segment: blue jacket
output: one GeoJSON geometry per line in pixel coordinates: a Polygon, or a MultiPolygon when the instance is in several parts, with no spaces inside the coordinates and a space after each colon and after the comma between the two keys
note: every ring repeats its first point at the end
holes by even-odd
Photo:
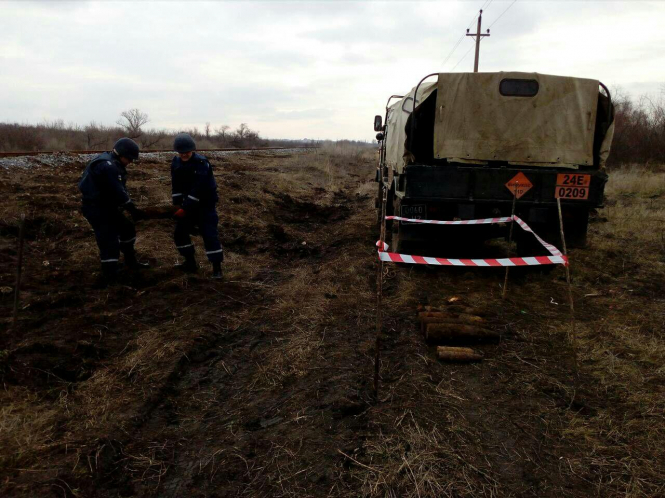
{"type": "Polygon", "coordinates": [[[95,205],[104,208],[119,208],[127,206],[132,203],[126,188],[127,171],[116,155],[111,152],[105,152],[95,157],[87,166],[78,185],[82,195],[84,204],[95,205]]]}
{"type": "Polygon", "coordinates": [[[172,197],[174,205],[181,205],[184,210],[199,208],[214,208],[218,199],[217,190],[217,186],[214,177],[212,167],[205,156],[194,153],[189,161],[183,162],[179,156],[175,156],[172,161],[171,169],[172,185],[172,197]]]}

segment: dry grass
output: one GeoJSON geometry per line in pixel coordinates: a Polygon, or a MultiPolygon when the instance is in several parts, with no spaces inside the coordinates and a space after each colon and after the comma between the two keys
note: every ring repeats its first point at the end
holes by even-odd
{"type": "Polygon", "coordinates": [[[637,165],[633,164],[612,170],[609,174],[610,178],[608,183],[606,192],[608,196],[616,196],[648,198],[655,198],[665,196],[665,165],[652,165],[648,168],[642,165],[637,165]]]}
{"type": "Polygon", "coordinates": [[[26,464],[32,464],[31,460],[54,445],[53,436],[56,425],[60,418],[57,405],[40,401],[36,395],[25,389],[22,394],[16,393],[9,395],[5,391],[0,397],[0,446],[2,450],[0,454],[0,468],[13,467],[20,467],[26,464]]]}
{"type": "Polygon", "coordinates": [[[660,168],[648,169],[633,165],[611,172],[606,192],[608,198],[605,209],[600,214],[609,221],[598,228],[600,239],[598,246],[619,255],[625,261],[649,260],[661,265],[665,260],[665,172],[660,168]]]}
{"type": "Polygon", "coordinates": [[[568,338],[570,328],[564,305],[566,297],[560,268],[553,271],[551,277],[532,275],[510,287],[511,303],[498,302],[501,279],[471,274],[434,273],[407,267],[386,269],[386,289],[387,329],[415,333],[402,320],[405,309],[455,293],[470,304],[489,310],[498,323],[508,321],[501,333],[506,335],[499,349],[489,348],[485,363],[476,367],[442,367],[430,359],[429,353],[411,345],[384,356],[384,375],[399,379],[385,384],[384,398],[411,409],[400,415],[384,407],[374,422],[382,429],[380,435],[365,442],[351,466],[366,496],[591,496],[654,497],[665,493],[665,388],[665,304],[662,293],[665,276],[663,233],[665,226],[665,175],[661,168],[632,166],[611,172],[607,191],[608,203],[591,226],[590,247],[572,253],[576,296],[579,381],[575,381],[568,338]]]}
{"type": "Polygon", "coordinates": [[[411,412],[407,412],[396,422],[400,432],[389,435],[380,435],[365,446],[365,456],[369,462],[356,477],[362,482],[362,492],[364,496],[379,496],[395,498],[404,497],[425,497],[492,496],[498,491],[497,483],[488,475],[468,462],[457,444],[461,442],[454,433],[444,433],[439,428],[425,429],[416,422],[411,412]]]}
{"type": "MultiPolygon", "coordinates": [[[[337,253],[332,258],[327,257],[316,267],[308,266],[296,267],[290,272],[288,281],[279,287],[279,292],[270,308],[271,320],[271,329],[265,332],[275,341],[269,355],[257,368],[254,387],[258,389],[270,389],[308,374],[312,366],[317,363],[320,346],[324,339],[326,324],[334,324],[335,315],[331,308],[358,301],[360,296],[371,303],[371,293],[356,290],[364,287],[362,261],[350,253],[337,253]],[[295,330],[299,333],[283,336],[285,331],[295,330]]],[[[348,184],[348,175],[368,151],[356,146],[332,147],[314,153],[294,155],[288,159],[279,176],[283,182],[280,186],[280,191],[295,198],[302,197],[312,179],[312,168],[316,173],[315,179],[324,174],[317,187],[326,190],[313,202],[332,214],[337,210],[335,194],[348,184]]],[[[306,236],[296,242],[306,247],[322,248],[351,236],[351,230],[343,228],[331,233],[325,233],[312,238],[306,236]]],[[[366,198],[373,192],[373,184],[363,181],[352,194],[366,198]]],[[[371,205],[371,198],[367,203],[368,213],[371,205]]],[[[356,220],[348,220],[349,224],[355,224],[356,220]]],[[[366,212],[361,214],[363,218],[367,216],[366,212]]]]}
{"type": "MultiPolygon", "coordinates": [[[[375,152],[373,148],[363,147],[350,143],[339,142],[326,144],[320,148],[305,154],[294,154],[285,161],[286,168],[283,173],[277,175],[277,186],[286,191],[297,194],[307,190],[307,186],[313,185],[324,189],[328,192],[335,192],[346,186],[350,175],[360,178],[357,169],[359,164],[364,160],[374,160],[375,152]]],[[[368,185],[363,180],[362,185],[368,185]]]]}
{"type": "MultiPolygon", "coordinates": [[[[577,318],[579,381],[573,376],[564,273],[514,275],[507,302],[499,299],[502,274],[387,266],[380,403],[364,404],[371,380],[374,315],[373,182],[369,181],[373,151],[343,145],[269,162],[257,156],[220,162],[216,169],[222,202],[222,239],[234,249],[227,253],[227,280],[221,289],[170,272],[171,262],[176,259],[168,221],[140,224],[138,249],[154,260],[156,281],[123,297],[99,292],[75,305],[76,314],[94,316],[101,326],[77,323],[89,332],[83,348],[115,342],[111,354],[98,360],[90,377],[74,382],[55,381],[35,394],[35,390],[9,384],[0,395],[0,469],[15,477],[23,469],[68,469],[83,483],[102,470],[111,439],[124,438],[118,454],[111,454],[114,469],[135,485],[134,495],[167,494],[164,482],[183,482],[205,494],[296,496],[320,495],[389,497],[492,496],[662,496],[665,492],[665,390],[665,306],[661,292],[665,275],[662,242],[665,173],[632,167],[611,172],[607,206],[591,226],[589,248],[572,252],[577,318]],[[446,365],[438,362],[418,333],[414,318],[416,304],[439,304],[452,294],[483,312],[502,335],[502,343],[485,347],[486,361],[475,365],[446,365]],[[304,213],[282,224],[284,240],[275,238],[271,231],[284,215],[304,213]],[[346,218],[326,219],[327,213],[345,213],[346,218]],[[207,347],[222,353],[207,360],[207,347]],[[275,425],[261,426],[276,417],[275,425]]],[[[78,235],[68,259],[51,257],[51,266],[82,273],[97,261],[93,238],[70,227],[86,224],[76,213],[67,219],[65,228],[78,235]]],[[[151,165],[135,180],[144,204],[166,202],[169,182],[162,165],[151,165]]],[[[55,297],[27,295],[32,308],[55,297]]],[[[29,496],[33,474],[22,481],[29,496]]]]}
{"type": "MultiPolygon", "coordinates": [[[[589,253],[580,264],[591,267],[580,272],[588,294],[598,296],[587,299],[586,304],[598,309],[597,320],[584,322],[579,329],[581,342],[580,359],[598,390],[607,399],[607,405],[595,418],[573,417],[565,438],[587,440],[591,448],[591,461],[598,466],[598,486],[604,486],[626,496],[657,496],[665,492],[665,451],[658,442],[665,439],[665,367],[665,311],[662,292],[665,279],[665,174],[662,167],[652,166],[648,168],[633,165],[611,172],[607,190],[607,207],[599,213],[608,221],[595,224],[592,228],[593,238],[589,253]],[[594,256],[601,264],[593,263],[594,256]]],[[[577,473],[591,462],[586,458],[577,458],[570,463],[577,473]]]]}

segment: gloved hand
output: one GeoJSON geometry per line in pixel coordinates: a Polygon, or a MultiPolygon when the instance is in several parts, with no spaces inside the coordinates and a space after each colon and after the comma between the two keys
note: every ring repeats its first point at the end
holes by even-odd
{"type": "Polygon", "coordinates": [[[187,213],[186,212],[184,209],[180,208],[179,210],[174,213],[174,217],[179,218],[181,219],[185,217],[187,213]]]}
{"type": "Polygon", "coordinates": [[[138,221],[148,218],[145,212],[137,208],[133,202],[129,202],[125,207],[125,208],[135,222],[138,221]]]}
{"type": "Polygon", "coordinates": [[[135,222],[142,220],[144,220],[148,218],[147,214],[143,210],[136,208],[134,210],[130,212],[130,214],[135,222]]]}

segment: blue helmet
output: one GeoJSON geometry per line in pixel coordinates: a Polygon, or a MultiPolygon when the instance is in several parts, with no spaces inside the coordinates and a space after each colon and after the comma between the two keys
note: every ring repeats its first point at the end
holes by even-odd
{"type": "Polygon", "coordinates": [[[127,158],[127,159],[136,160],[139,158],[139,145],[129,138],[120,138],[113,146],[113,151],[119,156],[127,158]]]}
{"type": "Polygon", "coordinates": [[[197,150],[196,149],[196,146],[194,141],[190,135],[186,133],[178,133],[175,138],[173,147],[176,152],[182,154],[197,150]]]}

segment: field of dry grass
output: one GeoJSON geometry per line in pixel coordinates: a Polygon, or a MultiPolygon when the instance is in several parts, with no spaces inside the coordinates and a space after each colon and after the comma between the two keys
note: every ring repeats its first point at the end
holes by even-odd
{"type": "MultiPolygon", "coordinates": [[[[482,366],[433,369],[431,355],[417,347],[405,362],[402,357],[408,349],[399,347],[399,354],[387,354],[388,369],[396,380],[390,388],[390,397],[412,400],[395,419],[385,418],[384,424],[402,428],[367,442],[368,466],[354,469],[365,494],[373,496],[612,496],[655,497],[665,493],[665,452],[659,442],[665,439],[665,216],[665,169],[635,165],[610,172],[606,206],[593,218],[588,247],[573,251],[571,258],[575,294],[577,351],[572,347],[563,268],[544,275],[529,273],[517,275],[506,305],[499,300],[502,272],[493,275],[448,271],[443,275],[416,268],[388,269],[388,310],[406,310],[424,302],[441,305],[452,294],[494,318],[502,336],[501,345],[485,351],[487,359],[482,366]],[[579,375],[575,375],[575,354],[579,363],[579,375]]],[[[392,331],[404,330],[413,316],[399,311],[391,313],[392,331]]]]}
{"type": "Polygon", "coordinates": [[[629,258],[633,260],[645,259],[662,263],[665,259],[665,206],[662,201],[665,196],[665,167],[648,169],[634,165],[611,172],[607,190],[608,201],[601,215],[610,223],[601,225],[598,232],[601,248],[608,250],[619,250],[623,247],[630,247],[629,258]],[[638,244],[631,243],[639,240],[638,244]]]}
{"type": "MultiPolygon", "coordinates": [[[[178,275],[170,268],[176,258],[169,219],[139,223],[137,248],[154,266],[143,274],[126,274],[123,286],[106,290],[93,289],[97,260],[93,236],[79,212],[75,184],[84,164],[74,156],[67,165],[0,170],[1,190],[7,200],[0,208],[0,288],[12,288],[18,214],[28,214],[27,266],[19,330],[8,333],[11,293],[0,294],[0,378],[0,496],[392,496],[500,496],[651,497],[665,495],[665,346],[664,247],[665,169],[633,166],[611,171],[606,206],[592,218],[588,247],[571,253],[576,311],[576,351],[569,339],[571,331],[563,270],[512,272],[508,300],[501,301],[502,271],[387,266],[385,276],[385,320],[380,401],[372,401],[375,265],[374,152],[342,144],[307,153],[233,155],[213,161],[220,191],[220,227],[226,251],[226,281],[220,284],[199,276],[178,275]],[[498,344],[483,345],[484,362],[467,365],[443,364],[421,337],[415,318],[417,305],[446,303],[452,297],[474,310],[502,337],[498,344]]],[[[141,205],[169,203],[168,160],[150,159],[130,170],[130,191],[141,205]]]]}

